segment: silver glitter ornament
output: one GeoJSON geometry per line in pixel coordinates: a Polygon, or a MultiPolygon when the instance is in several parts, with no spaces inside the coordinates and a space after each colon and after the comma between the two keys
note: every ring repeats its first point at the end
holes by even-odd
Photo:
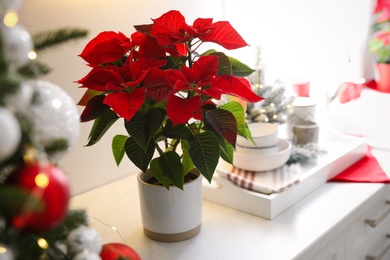
{"type": "Polygon", "coordinates": [[[74,256],[86,250],[92,253],[100,254],[102,247],[102,242],[100,237],[96,230],[92,228],[85,226],[80,226],[70,232],[67,238],[68,253],[72,256],[74,256]]]}

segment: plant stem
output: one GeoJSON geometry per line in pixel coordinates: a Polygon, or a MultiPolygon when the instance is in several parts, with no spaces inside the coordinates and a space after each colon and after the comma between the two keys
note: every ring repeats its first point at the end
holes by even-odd
{"type": "Polygon", "coordinates": [[[197,44],[198,44],[192,51],[191,49],[191,53],[197,52],[195,51],[201,46],[202,42],[203,41],[198,40],[198,41],[191,45],[194,46],[197,44]]]}
{"type": "MultiPolygon", "coordinates": [[[[156,148],[159,154],[162,155],[164,154],[164,152],[159,146],[157,142],[156,144],[156,148]]],[[[167,142],[168,141],[164,140],[166,144],[167,147],[167,142]]]]}
{"type": "Polygon", "coordinates": [[[188,53],[187,57],[188,63],[189,68],[191,68],[193,63],[192,58],[192,49],[191,51],[192,45],[191,40],[189,40],[188,43],[188,53]]]}
{"type": "Polygon", "coordinates": [[[176,149],[179,143],[180,143],[177,139],[173,139],[171,143],[172,145],[172,150],[175,151],[176,151],[176,149]]]}

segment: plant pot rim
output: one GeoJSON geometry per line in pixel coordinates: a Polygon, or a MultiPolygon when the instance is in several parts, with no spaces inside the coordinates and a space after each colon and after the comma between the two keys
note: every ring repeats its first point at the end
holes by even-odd
{"type": "MultiPolygon", "coordinates": [[[[146,181],[147,180],[152,177],[152,175],[150,171],[150,169],[149,169],[145,172],[139,172],[137,176],[137,181],[142,184],[148,186],[152,186],[152,187],[165,189],[167,188],[162,185],[151,184],[146,181]],[[145,176],[146,175],[145,179],[141,177],[145,176]]],[[[191,185],[195,185],[195,183],[201,176],[200,172],[195,168],[194,168],[190,171],[197,176],[197,178],[191,181],[187,182],[184,183],[184,187],[187,186],[191,185]]],[[[171,184],[170,183],[169,188],[175,188],[180,189],[173,185],[171,184]]]]}

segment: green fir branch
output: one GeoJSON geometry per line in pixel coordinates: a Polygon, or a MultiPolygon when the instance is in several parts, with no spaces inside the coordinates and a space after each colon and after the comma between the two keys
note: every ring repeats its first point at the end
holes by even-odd
{"type": "Polygon", "coordinates": [[[30,62],[24,66],[18,69],[18,73],[27,79],[31,79],[46,75],[51,72],[51,68],[44,64],[38,61],[32,61],[30,62]]]}
{"type": "Polygon", "coordinates": [[[64,28],[53,31],[51,31],[41,32],[36,34],[32,36],[35,48],[36,51],[40,51],[48,47],[50,47],[72,40],[84,37],[88,34],[88,31],[84,29],[76,28],[64,28]]]}
{"type": "Polygon", "coordinates": [[[69,141],[63,138],[59,138],[57,139],[53,139],[47,142],[44,147],[46,154],[51,155],[57,152],[63,151],[69,148],[69,141]]]}
{"type": "Polygon", "coordinates": [[[3,37],[1,33],[0,34],[0,73],[2,74],[7,72],[8,66],[8,65],[5,58],[4,47],[4,43],[2,37],[3,37]]]}

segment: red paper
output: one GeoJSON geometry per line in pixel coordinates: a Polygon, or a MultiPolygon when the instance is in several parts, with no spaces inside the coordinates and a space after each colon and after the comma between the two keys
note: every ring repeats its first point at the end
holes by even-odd
{"type": "Polygon", "coordinates": [[[371,147],[368,147],[366,154],[363,158],[348,168],[333,178],[328,181],[331,182],[357,182],[378,183],[390,183],[390,180],[383,170],[379,164],[377,160],[372,154],[371,147]]]}

